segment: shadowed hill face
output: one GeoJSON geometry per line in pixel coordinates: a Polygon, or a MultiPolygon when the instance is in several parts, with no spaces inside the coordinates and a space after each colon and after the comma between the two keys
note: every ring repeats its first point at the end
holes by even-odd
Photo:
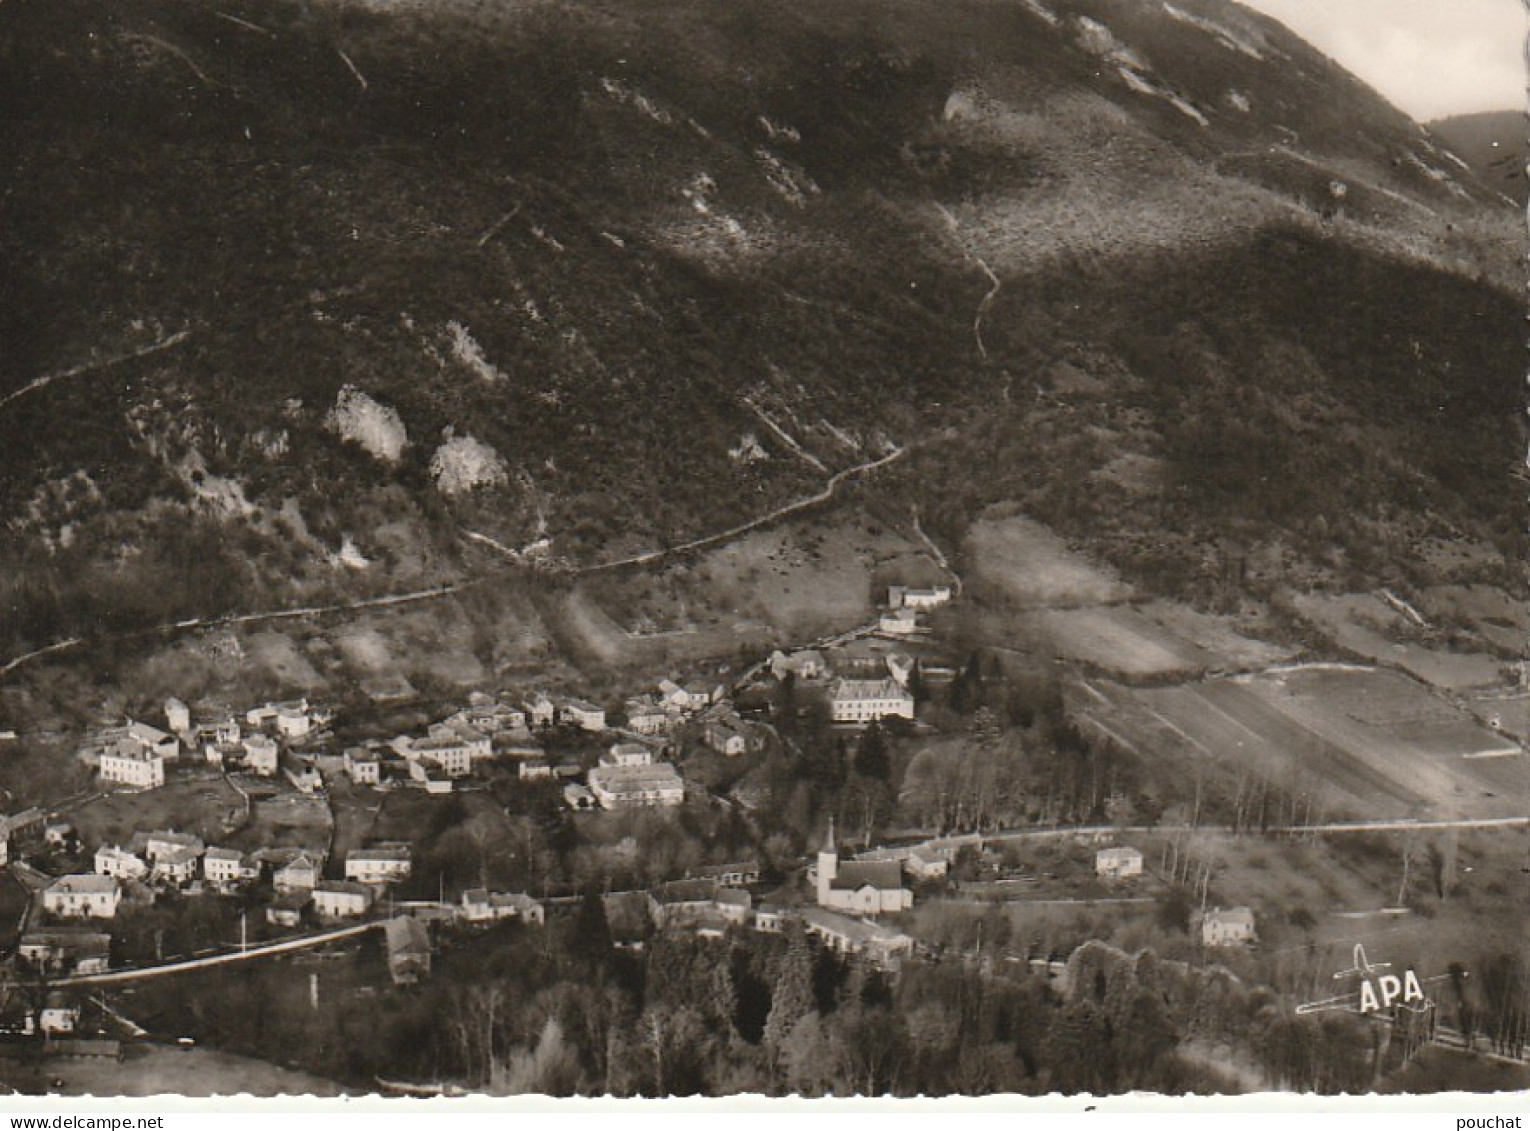
{"type": "MultiPolygon", "coordinates": [[[[1225,2],[775,0],[724,7],[687,0],[397,3],[14,0],[0,8],[0,142],[17,161],[0,223],[8,263],[0,280],[0,397],[43,377],[190,334],[162,351],[61,379],[0,406],[0,487],[30,640],[92,609],[118,608],[154,567],[164,596],[143,606],[179,612],[359,584],[379,587],[454,574],[464,528],[519,546],[546,536],[555,555],[589,561],[717,530],[815,490],[828,474],[990,413],[1001,392],[1068,350],[1100,348],[1118,374],[1134,339],[1108,328],[1150,323],[1183,345],[1210,324],[1248,323],[1251,341],[1302,345],[1328,417],[1275,421],[1281,450],[1356,457],[1382,437],[1344,429],[1370,407],[1349,373],[1367,369],[1367,344],[1333,333],[1305,343],[1303,303],[1219,283],[1274,232],[1300,233],[1344,302],[1348,265],[1408,261],[1416,287],[1464,286],[1491,308],[1514,260],[1492,237],[1514,219],[1492,192],[1445,158],[1415,125],[1274,23],[1225,2]],[[378,412],[343,436],[331,412],[349,386],[378,412]],[[347,536],[372,563],[363,574],[335,561],[347,536]],[[167,550],[195,513],[199,551],[167,550]],[[1067,286],[1092,277],[1142,279],[1141,288],[1067,286]],[[379,448],[374,427],[401,431],[379,448]]],[[[1508,458],[1512,336],[1461,323],[1421,328],[1461,381],[1482,461],[1508,458]]],[[[1352,302],[1383,321],[1399,296],[1367,291],[1352,302]]]]}
{"type": "Polygon", "coordinates": [[[1430,131],[1471,167],[1484,183],[1497,189],[1513,199],[1523,201],[1526,195],[1526,165],[1530,158],[1530,121],[1523,110],[1512,110],[1460,115],[1429,123],[1430,131]]]}

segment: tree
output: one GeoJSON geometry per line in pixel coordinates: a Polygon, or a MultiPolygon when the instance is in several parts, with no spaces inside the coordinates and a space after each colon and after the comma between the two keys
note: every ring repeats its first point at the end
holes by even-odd
{"type": "Polygon", "coordinates": [[[523,1048],[512,1052],[508,1062],[496,1065],[491,1080],[491,1093],[501,1095],[541,1094],[556,1096],[572,1095],[578,1088],[580,1073],[576,1052],[565,1038],[562,1026],[556,1017],[549,1016],[534,1047],[523,1048]]]}
{"type": "Polygon", "coordinates": [[[891,765],[889,747],[884,729],[878,721],[873,720],[861,735],[855,750],[853,767],[856,773],[864,777],[883,782],[887,781],[891,772],[891,765]]]}
{"type": "Polygon", "coordinates": [[[612,938],[602,895],[594,885],[590,885],[584,891],[578,912],[574,921],[570,951],[584,960],[598,967],[604,967],[609,962],[612,945],[612,938]]]}
{"type": "Polygon", "coordinates": [[[778,961],[775,983],[763,1038],[767,1051],[779,1058],[782,1043],[799,1020],[815,1009],[812,950],[801,923],[794,920],[786,926],[786,947],[778,961]]]}

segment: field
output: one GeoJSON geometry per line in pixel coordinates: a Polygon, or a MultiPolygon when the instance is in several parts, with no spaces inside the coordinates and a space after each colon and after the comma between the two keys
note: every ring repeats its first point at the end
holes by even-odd
{"type": "Polygon", "coordinates": [[[1009,601],[1023,608],[1094,605],[1122,600],[1130,596],[1130,589],[1112,572],[1069,549],[1063,540],[1045,527],[1022,516],[998,517],[989,515],[974,523],[969,532],[967,548],[967,571],[975,581],[986,583],[1009,601]]]}
{"type": "Polygon", "coordinates": [[[66,813],[75,824],[83,843],[88,846],[126,844],[137,831],[168,829],[196,834],[209,844],[222,842],[224,819],[231,813],[243,815],[243,803],[237,792],[218,774],[208,769],[190,772],[174,771],[164,787],[140,793],[124,792],[109,793],[70,810],[66,813]]]}
{"type": "Polygon", "coordinates": [[[1317,787],[1329,814],[1381,817],[1491,817],[1523,814],[1527,774],[1518,747],[1400,673],[1326,666],[1297,669],[1278,675],[1213,680],[1171,688],[1127,690],[1099,682],[1091,685],[1100,701],[1085,711],[1120,740],[1141,751],[1206,757],[1233,767],[1246,767],[1274,781],[1317,787]]]}
{"type": "Polygon", "coordinates": [[[1503,662],[1484,652],[1455,652],[1429,647],[1408,638],[1420,634],[1417,626],[1381,598],[1370,594],[1321,595],[1309,594],[1293,597],[1293,603],[1300,614],[1347,652],[1393,667],[1402,668],[1434,686],[1449,690],[1463,690],[1501,685],[1505,679],[1503,662]]]}
{"type": "Polygon", "coordinates": [[[1021,628],[1049,640],[1059,655],[1126,678],[1188,676],[1236,667],[1261,667],[1289,657],[1292,651],[1241,635],[1226,621],[1171,602],[1155,602],[1140,609],[1122,605],[1036,611],[1019,616],[1021,628]]]}
{"type": "Polygon", "coordinates": [[[0,1061],[0,1079],[23,1093],[75,1096],[177,1096],[296,1095],[335,1096],[344,1094],[340,1084],[299,1070],[285,1068],[260,1060],[206,1048],[178,1048],[141,1044],[130,1046],[120,1061],[107,1058],[54,1058],[39,1067],[12,1060],[0,1061]],[[50,1084],[55,1078],[64,1082],[57,1089],[50,1084]]]}
{"type": "MultiPolygon", "coordinates": [[[[263,848],[301,848],[318,852],[328,852],[330,845],[333,821],[328,806],[323,800],[284,790],[263,798],[258,792],[252,805],[250,822],[231,837],[223,838],[222,843],[247,851],[263,848]]],[[[248,790],[256,784],[246,778],[245,786],[248,790]]]]}

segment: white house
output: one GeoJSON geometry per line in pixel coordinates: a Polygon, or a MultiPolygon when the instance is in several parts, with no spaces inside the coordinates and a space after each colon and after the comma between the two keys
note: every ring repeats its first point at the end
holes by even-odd
{"type": "Polygon", "coordinates": [[[539,692],[528,699],[525,704],[525,713],[533,727],[549,727],[555,722],[557,713],[555,705],[547,695],[539,692]]]}
{"type": "Polygon", "coordinates": [[[687,713],[701,710],[722,697],[723,689],[720,684],[710,684],[705,681],[695,680],[689,681],[683,686],[667,679],[658,684],[661,701],[672,709],[687,713]]]}
{"type": "Polygon", "coordinates": [[[354,849],[347,854],[345,862],[346,879],[368,884],[381,885],[405,879],[410,875],[412,866],[411,854],[407,846],[387,846],[381,847],[354,849]]]}
{"type": "Polygon", "coordinates": [[[114,845],[98,847],[94,857],[94,868],[97,873],[118,879],[139,879],[148,875],[149,867],[147,862],[134,853],[114,845]]]}
{"type": "Polygon", "coordinates": [[[98,769],[102,781],[130,786],[141,789],[152,789],[162,786],[165,780],[164,757],[130,739],[123,738],[113,749],[101,751],[98,769]]]}
{"type": "Polygon", "coordinates": [[[457,909],[457,915],[462,921],[475,923],[492,922],[513,918],[540,925],[544,922],[545,912],[542,905],[525,894],[492,892],[482,888],[464,890],[460,905],[457,909]]]}
{"type": "Polygon", "coordinates": [[[310,734],[312,729],[312,720],[305,703],[300,704],[284,704],[278,705],[274,721],[278,734],[289,740],[303,738],[310,734]]]}
{"type": "Polygon", "coordinates": [[[265,777],[272,777],[277,774],[279,762],[279,753],[277,743],[267,735],[257,733],[246,736],[242,741],[244,753],[245,768],[250,772],[265,777]]]}
{"type": "Polygon", "coordinates": [[[362,883],[344,880],[324,880],[314,886],[311,898],[316,914],[325,918],[358,918],[364,915],[372,904],[373,898],[371,889],[362,883]]]}
{"type": "Polygon", "coordinates": [[[902,885],[902,865],[897,860],[840,862],[831,824],[825,844],[818,854],[816,866],[810,870],[810,878],[814,885],[816,902],[821,907],[863,915],[903,912],[913,905],[913,894],[902,885]]]}
{"type": "Polygon", "coordinates": [[[564,720],[588,731],[599,732],[606,729],[605,711],[601,708],[582,700],[570,700],[563,705],[560,713],[564,720]]]}
{"type": "Polygon", "coordinates": [[[918,611],[911,608],[902,608],[882,614],[879,618],[878,627],[880,632],[891,635],[910,635],[916,633],[920,627],[918,611]]]}
{"type": "Polygon", "coordinates": [[[1143,870],[1143,855],[1140,850],[1129,847],[1114,847],[1098,850],[1095,859],[1096,872],[1099,877],[1110,879],[1124,879],[1141,875],[1143,870]]]}
{"type": "Polygon", "coordinates": [[[187,885],[196,878],[200,853],[187,846],[158,854],[153,861],[150,878],[160,883],[180,887],[187,885]]]}
{"type": "Polygon", "coordinates": [[[459,778],[471,773],[473,758],[473,745],[455,736],[440,736],[411,740],[399,750],[410,762],[422,762],[429,768],[436,769],[447,778],[459,778]]]}
{"type": "Polygon", "coordinates": [[[135,742],[166,760],[172,761],[178,759],[180,752],[180,741],[176,736],[143,723],[130,721],[125,729],[125,736],[135,742]]]}
{"type": "Polygon", "coordinates": [[[47,912],[64,917],[114,918],[121,897],[117,881],[110,876],[91,874],[77,874],[60,877],[43,891],[43,907],[47,912]]]}
{"type": "Polygon", "coordinates": [[[778,650],[772,653],[769,662],[772,673],[777,679],[783,679],[789,674],[802,681],[813,681],[825,678],[829,673],[829,667],[821,652],[814,650],[802,650],[787,654],[778,650]]]}
{"type": "Polygon", "coordinates": [[[1205,913],[1202,920],[1202,942],[1208,946],[1230,946],[1246,944],[1255,941],[1255,923],[1252,911],[1247,907],[1238,907],[1225,910],[1218,908],[1205,913]]]}
{"type": "Polygon", "coordinates": [[[893,716],[911,719],[915,716],[915,704],[912,696],[892,678],[876,680],[841,679],[834,684],[830,696],[831,719],[835,722],[862,723],[893,716]]]}
{"type": "Polygon", "coordinates": [[[346,773],[355,784],[374,786],[379,785],[381,780],[381,758],[375,751],[361,747],[345,750],[343,757],[343,764],[346,773]]]}
{"type": "Polygon", "coordinates": [[[588,785],[600,805],[606,810],[630,807],[680,805],[684,799],[684,786],[681,777],[671,764],[660,762],[645,766],[598,766],[588,773],[588,785]]]}
{"type": "Polygon", "coordinates": [[[307,853],[299,852],[273,873],[273,886],[280,893],[311,892],[319,879],[319,868],[314,859],[307,853]]]}
{"type": "Polygon", "coordinates": [[[926,588],[891,586],[888,592],[888,606],[892,609],[908,608],[915,609],[933,609],[948,603],[952,598],[952,590],[950,585],[937,585],[926,588]]]}
{"type": "Polygon", "coordinates": [[[608,766],[647,766],[652,764],[653,760],[652,750],[640,743],[620,742],[611,746],[607,753],[601,755],[600,764],[608,766]]]}
{"type": "Polygon", "coordinates": [[[949,861],[946,855],[933,850],[917,848],[910,851],[903,861],[904,868],[911,877],[920,881],[944,878],[948,873],[949,861]]]}
{"type": "Polygon", "coordinates": [[[728,757],[734,757],[747,752],[749,741],[742,728],[742,724],[736,719],[715,719],[708,721],[704,729],[704,737],[707,745],[715,752],[728,757]]]}
{"type": "Polygon", "coordinates": [[[253,881],[259,877],[259,866],[236,849],[214,846],[207,849],[202,858],[203,879],[225,891],[253,881]]]}
{"type": "Polygon", "coordinates": [[[135,846],[141,841],[143,856],[153,862],[163,855],[188,849],[199,856],[205,851],[205,845],[201,838],[193,834],[177,832],[172,830],[154,830],[147,833],[134,835],[135,846]]]}
{"type": "Polygon", "coordinates": [[[672,725],[671,715],[648,698],[630,700],[624,705],[628,729],[641,735],[660,735],[668,732],[672,725]]]}

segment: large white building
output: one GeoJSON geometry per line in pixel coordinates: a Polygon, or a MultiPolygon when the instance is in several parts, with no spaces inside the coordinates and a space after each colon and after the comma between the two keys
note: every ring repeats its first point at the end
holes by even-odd
{"type": "Polygon", "coordinates": [[[864,723],[888,717],[914,718],[916,704],[911,694],[893,678],[876,680],[840,679],[834,685],[830,694],[831,719],[835,722],[864,723]]]}
{"type": "Polygon", "coordinates": [[[165,780],[164,757],[154,750],[146,747],[131,738],[122,738],[114,747],[101,752],[98,770],[102,781],[130,786],[141,789],[152,789],[162,786],[165,780]]]}
{"type": "Polygon", "coordinates": [[[404,879],[410,875],[412,865],[410,853],[407,847],[377,847],[373,848],[354,849],[347,854],[345,862],[345,875],[348,880],[375,885],[385,884],[404,879]]]}
{"type": "Polygon", "coordinates": [[[680,805],[684,799],[684,784],[678,772],[668,763],[661,762],[643,766],[597,766],[588,773],[588,786],[601,806],[607,810],[628,807],[680,805]]]}
{"type": "Polygon", "coordinates": [[[120,897],[120,890],[116,880],[110,876],[91,874],[77,874],[60,877],[43,891],[43,908],[50,913],[65,917],[114,918],[120,897]]]}

